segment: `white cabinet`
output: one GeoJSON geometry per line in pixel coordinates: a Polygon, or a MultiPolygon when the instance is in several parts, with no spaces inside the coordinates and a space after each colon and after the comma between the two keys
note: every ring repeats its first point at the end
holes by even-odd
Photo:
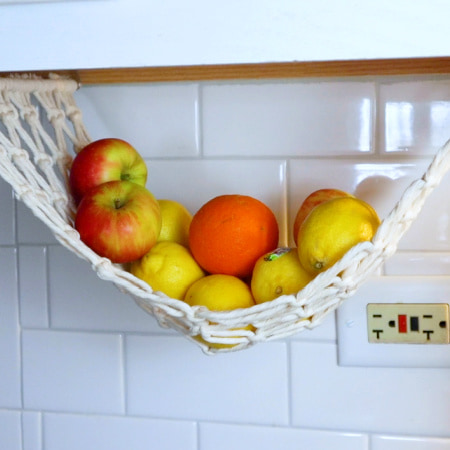
{"type": "Polygon", "coordinates": [[[450,15],[450,3],[446,0],[387,0],[369,1],[345,0],[163,0],[84,0],[36,2],[15,1],[11,3],[4,0],[0,5],[0,38],[3,45],[0,61],[0,71],[125,67],[136,67],[310,61],[352,60],[448,56],[450,52],[450,39],[448,35],[448,19],[450,15]]]}

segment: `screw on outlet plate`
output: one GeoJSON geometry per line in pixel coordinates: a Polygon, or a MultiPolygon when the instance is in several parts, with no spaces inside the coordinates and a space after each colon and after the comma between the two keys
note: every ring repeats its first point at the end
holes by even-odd
{"type": "Polygon", "coordinates": [[[419,303],[372,303],[367,305],[367,313],[368,339],[370,343],[401,343],[424,344],[448,344],[450,341],[449,328],[449,305],[445,303],[435,303],[431,304],[419,303]]]}

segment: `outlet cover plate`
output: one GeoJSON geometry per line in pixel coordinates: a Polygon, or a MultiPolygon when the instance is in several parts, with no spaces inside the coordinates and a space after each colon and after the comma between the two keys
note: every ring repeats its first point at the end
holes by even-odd
{"type": "Polygon", "coordinates": [[[407,343],[432,345],[449,343],[449,305],[445,303],[371,303],[367,305],[368,338],[370,343],[396,343],[403,344],[407,343]]]}
{"type": "Polygon", "coordinates": [[[450,367],[450,344],[426,344],[370,343],[368,338],[367,319],[367,305],[373,303],[418,303],[423,304],[450,303],[450,276],[426,276],[422,277],[394,276],[380,276],[371,278],[359,288],[355,295],[346,300],[337,310],[338,364],[342,366],[383,367],[405,367],[446,368],[450,367]]]}

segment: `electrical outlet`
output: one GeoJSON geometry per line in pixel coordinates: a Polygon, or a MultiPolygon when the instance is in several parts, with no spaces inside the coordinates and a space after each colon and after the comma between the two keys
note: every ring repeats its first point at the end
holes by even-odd
{"type": "Polygon", "coordinates": [[[449,305],[444,303],[425,304],[411,303],[371,303],[367,305],[367,325],[369,342],[374,343],[401,343],[424,344],[449,344],[449,305]]]}
{"type": "MultiPolygon", "coordinates": [[[[439,304],[449,305],[450,301],[450,276],[375,276],[363,283],[354,295],[346,300],[336,311],[338,365],[342,366],[363,367],[383,367],[450,368],[450,344],[433,344],[439,331],[448,333],[450,326],[450,307],[446,306],[447,317],[442,320],[446,320],[446,327],[442,329],[432,305],[439,304]],[[369,329],[380,329],[379,324],[374,328],[368,328],[367,308],[368,304],[382,304],[385,310],[380,313],[393,315],[380,318],[386,320],[382,326],[385,333],[394,332],[398,335],[419,339],[411,329],[434,331],[436,333],[422,333],[421,339],[430,334],[430,342],[424,344],[416,341],[405,344],[397,343],[389,343],[377,344],[369,341],[369,329]],[[434,315],[431,319],[410,310],[389,311],[392,305],[412,305],[427,305],[425,315],[434,315]],[[411,321],[411,317],[418,317],[411,321]]],[[[380,339],[376,342],[383,342],[380,332],[380,339]]]]}

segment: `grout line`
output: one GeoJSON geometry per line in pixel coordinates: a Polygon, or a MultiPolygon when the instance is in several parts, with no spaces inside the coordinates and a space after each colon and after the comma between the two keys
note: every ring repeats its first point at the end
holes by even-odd
{"type": "Polygon", "coordinates": [[[288,415],[288,421],[287,428],[293,428],[293,403],[292,398],[293,400],[292,387],[293,387],[292,372],[292,342],[289,338],[286,342],[286,353],[287,375],[287,393],[288,399],[287,397],[288,415]]]}
{"type": "Polygon", "coordinates": [[[47,321],[47,329],[51,329],[51,310],[50,293],[51,289],[50,282],[50,263],[49,246],[45,244],[44,248],[45,264],[45,272],[46,280],[45,287],[46,285],[46,290],[45,297],[46,295],[47,321]]]}
{"type": "Polygon", "coordinates": [[[199,83],[197,85],[197,99],[195,107],[195,116],[196,134],[196,138],[198,149],[198,154],[197,158],[202,159],[205,157],[204,152],[204,141],[203,134],[204,116],[203,111],[204,113],[203,100],[203,85],[199,83]]]}
{"type": "Polygon", "coordinates": [[[285,160],[280,166],[280,177],[282,180],[282,185],[281,194],[282,200],[281,219],[282,229],[280,229],[279,244],[283,247],[288,247],[289,243],[289,228],[290,230],[289,221],[289,188],[288,165],[288,160],[285,160]]]}
{"type": "Polygon", "coordinates": [[[73,328],[67,327],[65,328],[61,326],[57,327],[50,328],[46,328],[35,326],[30,326],[26,327],[23,327],[23,330],[32,331],[49,331],[57,333],[82,333],[98,335],[120,335],[124,333],[131,336],[141,336],[173,338],[185,338],[177,334],[172,333],[168,333],[153,331],[149,331],[141,330],[137,331],[120,329],[105,329],[83,328],[73,328]]]}
{"type": "Polygon", "coordinates": [[[20,444],[19,444],[21,449],[24,449],[24,418],[23,403],[20,412],[20,444]]]}
{"type": "Polygon", "coordinates": [[[291,217],[295,217],[296,211],[292,211],[291,205],[295,209],[292,205],[292,196],[291,185],[289,181],[292,179],[292,175],[291,158],[287,158],[285,166],[285,202],[286,228],[286,246],[289,247],[291,242],[291,233],[293,225],[290,221],[291,217]]]}
{"type": "Polygon", "coordinates": [[[11,187],[11,193],[13,201],[13,206],[12,204],[13,210],[12,218],[13,222],[13,229],[14,237],[13,241],[16,248],[19,244],[18,233],[18,210],[17,205],[18,201],[15,196],[13,189],[11,187]]]}
{"type": "Polygon", "coordinates": [[[125,333],[120,333],[120,356],[121,372],[120,377],[121,375],[121,382],[122,400],[121,398],[123,414],[128,417],[128,400],[127,391],[128,374],[126,360],[127,360],[126,355],[126,337],[125,333]]]}
{"type": "Polygon", "coordinates": [[[384,141],[384,135],[382,140],[381,133],[381,123],[382,115],[380,107],[380,85],[379,81],[375,81],[374,84],[375,97],[374,102],[374,114],[372,120],[372,131],[373,153],[374,158],[382,158],[381,145],[381,141],[385,142],[384,141]]]}
{"type": "Polygon", "coordinates": [[[22,242],[24,243],[16,244],[0,244],[0,250],[1,248],[8,249],[14,249],[22,247],[41,248],[45,246],[46,247],[59,247],[59,246],[63,247],[63,245],[58,242],[52,243],[41,242],[39,243],[32,243],[22,242]]]}
{"type": "MultiPolygon", "coordinates": [[[[20,400],[21,408],[24,409],[24,389],[23,348],[23,336],[21,322],[21,304],[20,300],[21,296],[19,268],[20,263],[19,258],[19,248],[20,247],[16,246],[14,254],[15,262],[15,272],[16,278],[15,283],[16,287],[17,315],[16,319],[17,323],[18,331],[17,335],[18,343],[19,362],[20,382],[20,400]]],[[[22,434],[23,432],[23,425],[22,427],[22,434]]]]}
{"type": "Polygon", "coordinates": [[[40,438],[41,448],[38,450],[45,450],[46,446],[45,437],[45,427],[44,423],[45,417],[45,413],[44,411],[40,411],[39,419],[40,429],[40,438]]]}
{"type": "Polygon", "coordinates": [[[200,427],[200,421],[198,420],[196,420],[195,425],[195,447],[197,450],[201,450],[200,437],[201,432],[200,427]]]}
{"type": "Polygon", "coordinates": [[[225,161],[232,161],[236,162],[249,161],[272,161],[277,162],[289,160],[294,161],[343,161],[357,164],[366,163],[388,163],[392,162],[403,163],[414,163],[429,162],[434,157],[434,153],[422,154],[417,154],[397,152],[383,153],[378,154],[374,151],[373,153],[365,152],[356,152],[353,154],[346,154],[330,155],[326,154],[320,155],[291,155],[287,154],[273,155],[201,155],[198,157],[180,156],[168,157],[152,156],[144,158],[146,161],[157,162],[184,162],[207,161],[214,161],[218,162],[225,161]]]}

